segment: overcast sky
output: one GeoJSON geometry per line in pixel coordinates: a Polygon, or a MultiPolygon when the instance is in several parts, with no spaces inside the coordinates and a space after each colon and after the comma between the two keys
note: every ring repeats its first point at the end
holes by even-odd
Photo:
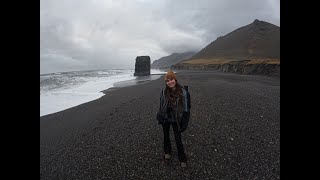
{"type": "Polygon", "coordinates": [[[79,70],[120,68],[134,68],[136,56],[149,55],[152,61],[176,52],[181,53],[189,51],[199,51],[218,37],[226,34],[238,28],[251,23],[256,19],[264,21],[280,26],[280,0],[112,0],[40,0],[40,73],[46,73],[79,70]]]}

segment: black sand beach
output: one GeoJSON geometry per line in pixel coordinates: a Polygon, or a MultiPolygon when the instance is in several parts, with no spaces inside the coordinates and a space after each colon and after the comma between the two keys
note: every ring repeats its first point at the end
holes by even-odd
{"type": "Polygon", "coordinates": [[[188,128],[183,134],[183,140],[188,161],[188,168],[180,168],[173,134],[171,129],[171,140],[173,150],[172,159],[169,165],[164,165],[161,160],[162,152],[162,129],[155,119],[156,113],[159,107],[159,93],[164,84],[163,78],[131,86],[118,88],[106,91],[106,95],[97,100],[57,113],[41,117],[40,122],[40,179],[197,179],[280,179],[280,79],[275,77],[244,75],[214,72],[188,73],[177,73],[178,81],[184,85],[188,85],[192,103],[190,124],[188,128]]]}

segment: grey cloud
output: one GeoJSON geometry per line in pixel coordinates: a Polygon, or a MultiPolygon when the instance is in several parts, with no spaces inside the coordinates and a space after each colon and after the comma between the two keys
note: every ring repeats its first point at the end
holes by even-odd
{"type": "Polygon", "coordinates": [[[40,6],[40,53],[41,73],[59,71],[109,68],[134,68],[134,60],[136,56],[149,55],[152,61],[175,52],[198,51],[217,38],[241,26],[251,23],[255,19],[267,21],[280,26],[280,3],[275,0],[264,1],[246,0],[214,0],[167,0],[163,1],[143,0],[135,1],[129,0],[107,1],[70,0],[66,1],[42,0],[40,6]]]}

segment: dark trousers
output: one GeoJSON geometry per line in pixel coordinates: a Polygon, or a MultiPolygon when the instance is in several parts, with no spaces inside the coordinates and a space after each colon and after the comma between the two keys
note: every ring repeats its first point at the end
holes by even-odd
{"type": "Polygon", "coordinates": [[[164,150],[165,154],[170,154],[171,152],[171,146],[169,134],[170,130],[170,128],[171,124],[174,132],[174,133],[176,144],[178,152],[179,161],[182,162],[186,162],[186,156],[184,151],[184,147],[182,143],[181,137],[181,133],[178,130],[177,124],[176,123],[170,124],[171,123],[166,123],[161,126],[163,126],[164,140],[164,150]]]}

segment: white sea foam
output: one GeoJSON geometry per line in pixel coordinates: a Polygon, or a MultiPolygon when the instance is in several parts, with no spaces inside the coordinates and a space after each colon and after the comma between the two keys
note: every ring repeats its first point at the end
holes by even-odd
{"type": "MultiPolygon", "coordinates": [[[[40,75],[40,116],[50,114],[64,110],[87,102],[97,99],[104,95],[101,91],[108,89],[114,86],[114,84],[118,82],[136,79],[135,75],[133,77],[134,70],[106,70],[102,71],[90,71],[62,73],[57,73],[49,75],[40,75]]],[[[150,74],[164,74],[165,72],[158,70],[152,69],[150,74]]]]}

